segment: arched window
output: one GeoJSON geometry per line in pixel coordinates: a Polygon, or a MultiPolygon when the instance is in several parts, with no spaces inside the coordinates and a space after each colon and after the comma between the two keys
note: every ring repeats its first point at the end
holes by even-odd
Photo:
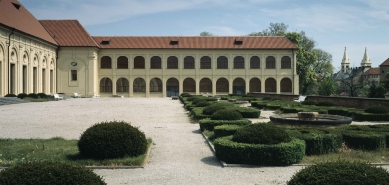
{"type": "Polygon", "coordinates": [[[203,78],[200,82],[200,89],[199,89],[201,93],[212,93],[212,81],[208,78],[203,78]]]}
{"type": "Polygon", "coordinates": [[[244,58],[242,56],[238,56],[234,58],[234,69],[244,69],[244,58]]]}
{"type": "Polygon", "coordinates": [[[265,92],[271,92],[276,93],[277,91],[276,80],[273,78],[268,78],[267,80],[266,78],[265,85],[265,92]]]}
{"type": "Polygon", "coordinates": [[[228,94],[229,90],[229,83],[227,79],[225,78],[219,78],[216,82],[216,92],[223,92],[228,94]]]}
{"type": "Polygon", "coordinates": [[[128,69],[128,58],[124,56],[120,56],[117,60],[117,68],[120,69],[128,69]]]}
{"type": "Polygon", "coordinates": [[[144,57],[140,56],[138,56],[134,58],[134,69],[145,69],[145,61],[144,57]]]}
{"type": "Polygon", "coordinates": [[[151,78],[150,85],[150,92],[162,92],[162,81],[158,78],[153,78],[152,80],[151,78]]]}
{"type": "Polygon", "coordinates": [[[195,80],[191,78],[186,78],[183,82],[183,92],[196,92],[196,87],[195,80]]]}
{"type": "Polygon", "coordinates": [[[146,84],[144,79],[142,78],[136,78],[133,83],[133,92],[146,92],[146,84]]]}
{"type": "Polygon", "coordinates": [[[193,57],[192,56],[188,56],[184,58],[184,69],[195,69],[195,61],[193,57]]]}
{"type": "Polygon", "coordinates": [[[221,56],[217,58],[217,69],[228,69],[228,58],[224,56],[221,56]]]}
{"type": "Polygon", "coordinates": [[[250,83],[249,90],[251,92],[261,92],[261,80],[260,82],[259,78],[252,78],[249,83],[250,83]]]}
{"type": "Polygon", "coordinates": [[[258,56],[254,56],[250,58],[250,68],[253,69],[259,69],[260,67],[260,58],[258,56]]]}
{"type": "Polygon", "coordinates": [[[150,68],[153,69],[161,69],[161,58],[158,56],[153,56],[150,60],[150,68]]]}
{"type": "Polygon", "coordinates": [[[292,81],[288,78],[283,78],[280,83],[280,91],[283,92],[291,93],[292,91],[292,81]]]}
{"type": "Polygon", "coordinates": [[[129,81],[125,78],[120,78],[117,80],[116,87],[116,91],[119,92],[129,92],[129,81]]]}
{"type": "Polygon", "coordinates": [[[275,63],[276,65],[275,58],[272,56],[270,56],[266,58],[266,68],[269,69],[275,69],[276,67],[275,63]]]}
{"type": "Polygon", "coordinates": [[[107,56],[103,56],[101,59],[100,68],[105,69],[111,69],[112,67],[112,62],[111,57],[107,56]]]}
{"type": "Polygon", "coordinates": [[[168,56],[167,63],[167,69],[178,69],[178,58],[174,56],[170,56],[169,58],[168,56]]]}
{"type": "Polygon", "coordinates": [[[100,92],[112,92],[112,80],[108,78],[103,78],[102,80],[101,78],[100,85],[100,92]]]}
{"type": "Polygon", "coordinates": [[[281,68],[284,69],[291,69],[291,58],[287,56],[285,56],[281,58],[281,68]]]}
{"type": "Polygon", "coordinates": [[[211,69],[211,58],[207,56],[205,56],[201,58],[200,61],[200,69],[211,69]]]}

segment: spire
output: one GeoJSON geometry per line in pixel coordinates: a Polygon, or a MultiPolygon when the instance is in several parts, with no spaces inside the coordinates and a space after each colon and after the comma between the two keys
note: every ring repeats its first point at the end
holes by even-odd
{"type": "Polygon", "coordinates": [[[371,62],[367,52],[367,48],[365,48],[365,51],[364,56],[361,62],[361,66],[370,67],[371,67],[371,62]]]}
{"type": "Polygon", "coordinates": [[[349,64],[349,59],[347,53],[346,48],[345,46],[344,54],[341,65],[342,69],[343,72],[345,73],[349,67],[350,63],[349,64]]]}

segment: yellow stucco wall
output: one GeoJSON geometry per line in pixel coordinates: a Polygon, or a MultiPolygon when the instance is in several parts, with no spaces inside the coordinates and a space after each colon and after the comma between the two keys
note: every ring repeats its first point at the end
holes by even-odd
{"type": "Polygon", "coordinates": [[[56,92],[56,59],[56,51],[57,47],[44,41],[24,34],[19,32],[14,32],[11,36],[10,48],[8,42],[9,36],[12,32],[12,30],[0,26],[0,96],[3,96],[9,93],[15,94],[24,93],[28,94],[31,93],[41,93],[52,94],[56,92]],[[8,53],[8,47],[10,51],[8,53]]]}

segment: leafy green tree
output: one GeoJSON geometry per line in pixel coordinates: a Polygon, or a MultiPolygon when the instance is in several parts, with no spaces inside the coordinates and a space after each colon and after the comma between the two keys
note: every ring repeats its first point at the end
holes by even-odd
{"type": "Polygon", "coordinates": [[[200,33],[200,36],[215,36],[215,35],[209,32],[205,31],[204,31],[200,33]]]}
{"type": "Polygon", "coordinates": [[[286,34],[289,26],[283,23],[270,23],[270,25],[268,29],[264,29],[263,31],[257,32],[253,32],[247,35],[250,36],[282,36],[286,34]]]}
{"type": "Polygon", "coordinates": [[[386,92],[384,85],[381,83],[377,86],[374,84],[369,87],[368,98],[385,98],[385,96],[384,96],[386,92]]]}
{"type": "Polygon", "coordinates": [[[318,90],[318,94],[322,96],[329,96],[334,93],[336,89],[336,85],[335,83],[331,77],[325,77],[321,80],[318,90]]]}
{"type": "Polygon", "coordinates": [[[325,77],[332,76],[332,75],[334,72],[334,67],[332,64],[332,55],[329,53],[323,50],[319,49],[313,49],[312,52],[316,54],[317,59],[312,65],[311,67],[314,72],[316,73],[318,82],[322,81],[325,77]]]}

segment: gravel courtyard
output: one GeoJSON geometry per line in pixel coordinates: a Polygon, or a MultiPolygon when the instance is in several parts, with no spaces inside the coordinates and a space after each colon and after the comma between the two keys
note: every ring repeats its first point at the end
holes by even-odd
{"type": "MultiPolygon", "coordinates": [[[[295,172],[303,168],[299,166],[281,167],[229,167],[223,168],[210,149],[200,132],[198,124],[192,124],[180,101],[166,98],[79,98],[57,101],[34,103],[29,103],[0,106],[0,134],[2,138],[49,138],[58,136],[67,139],[78,139],[83,132],[92,125],[102,121],[123,120],[137,127],[153,140],[154,144],[151,150],[148,162],[143,168],[112,170],[94,170],[98,175],[102,176],[109,185],[123,184],[230,184],[262,184],[266,185],[279,184],[285,184],[295,172]]],[[[260,116],[268,115],[268,112],[260,116]]]]}

